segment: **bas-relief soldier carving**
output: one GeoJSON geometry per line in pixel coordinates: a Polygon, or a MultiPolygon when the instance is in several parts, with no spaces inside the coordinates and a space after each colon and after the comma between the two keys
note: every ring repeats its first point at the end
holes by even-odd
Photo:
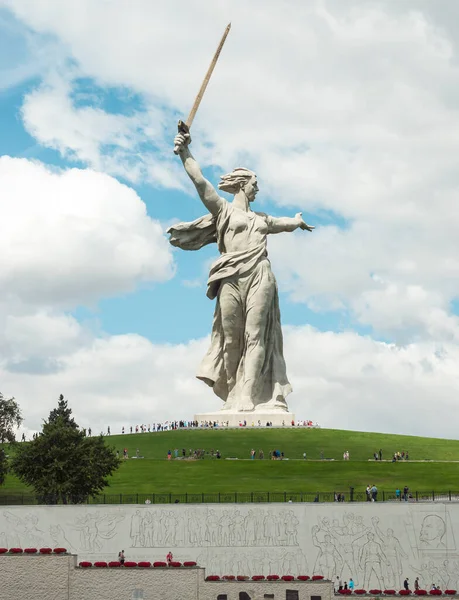
{"type": "Polygon", "coordinates": [[[387,528],[385,535],[379,527],[379,518],[375,516],[372,520],[375,532],[383,546],[387,560],[387,570],[385,575],[387,588],[392,588],[398,584],[403,575],[402,559],[407,559],[408,555],[404,551],[398,539],[395,537],[393,529],[387,528]]]}

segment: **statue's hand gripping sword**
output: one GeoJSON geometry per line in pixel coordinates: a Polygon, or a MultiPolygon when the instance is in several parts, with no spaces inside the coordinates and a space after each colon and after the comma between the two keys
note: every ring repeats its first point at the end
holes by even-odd
{"type": "MultiPolygon", "coordinates": [[[[231,23],[229,23],[225,30],[205,77],[200,88],[186,122],[180,120],[178,123],[178,132],[185,134],[189,133],[190,128],[200,104],[220,54],[229,32],[231,28],[231,23]]],[[[173,150],[176,155],[179,153],[179,149],[176,145],[173,150]]]]}

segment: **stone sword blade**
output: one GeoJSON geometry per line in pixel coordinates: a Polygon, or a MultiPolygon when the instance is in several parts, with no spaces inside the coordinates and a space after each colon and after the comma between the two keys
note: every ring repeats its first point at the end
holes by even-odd
{"type": "MultiPolygon", "coordinates": [[[[180,120],[178,123],[178,129],[179,133],[188,133],[193,121],[213,72],[214,69],[219,57],[224,44],[231,28],[231,22],[227,26],[214,55],[205,77],[202,83],[186,122],[180,120]]],[[[174,146],[174,153],[178,155],[178,147],[174,146]]]]}

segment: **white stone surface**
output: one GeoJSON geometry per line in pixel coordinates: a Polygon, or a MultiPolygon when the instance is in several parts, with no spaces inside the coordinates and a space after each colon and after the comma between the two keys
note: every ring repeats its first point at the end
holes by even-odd
{"type": "Polygon", "coordinates": [[[328,582],[256,582],[252,581],[236,582],[206,582],[204,568],[185,569],[127,568],[122,569],[96,568],[85,569],[76,567],[78,558],[74,556],[10,556],[0,555],[0,600],[116,600],[217,600],[218,594],[226,594],[228,600],[239,600],[239,593],[244,591],[248,593],[251,600],[264,600],[266,594],[274,594],[276,599],[285,599],[287,589],[298,591],[299,600],[311,600],[311,596],[320,596],[321,600],[331,600],[332,592],[332,584],[328,582]]]}
{"type": "Polygon", "coordinates": [[[61,546],[79,554],[79,560],[114,560],[121,549],[125,550],[127,560],[164,560],[169,549],[178,561],[195,560],[211,574],[239,574],[251,576],[255,574],[320,574],[333,579],[339,575],[345,581],[352,577],[358,586],[400,589],[406,576],[412,581],[419,575],[422,587],[430,588],[432,582],[443,588],[459,589],[459,503],[375,503],[354,504],[336,503],[327,504],[305,503],[268,504],[148,505],[95,505],[46,507],[40,506],[0,507],[0,547],[61,546]]]}
{"type": "Polygon", "coordinates": [[[197,162],[187,148],[191,140],[189,134],[179,133],[174,140],[174,146],[180,155],[185,170],[194,184],[201,200],[209,214],[191,223],[177,223],[168,229],[171,244],[185,250],[197,250],[210,243],[216,243],[221,256],[211,266],[208,282],[208,298],[216,300],[210,347],[199,368],[197,377],[212,387],[215,394],[223,400],[225,409],[250,412],[257,409],[282,412],[287,410],[286,396],[292,391],[286,372],[277,285],[267,253],[267,235],[299,229],[312,231],[299,213],[292,217],[274,217],[252,210],[250,206],[259,191],[256,174],[248,169],[238,168],[221,178],[218,188],[235,196],[232,203],[221,197],[209,181],[205,179],[197,162]]]}
{"type": "Polygon", "coordinates": [[[266,426],[266,422],[272,422],[273,426],[279,427],[283,426],[292,427],[292,419],[295,423],[295,414],[288,412],[281,412],[277,411],[267,412],[262,411],[244,412],[222,410],[211,413],[203,413],[194,415],[194,420],[200,423],[205,422],[216,422],[224,426],[228,421],[228,426],[233,427],[237,427],[246,420],[246,427],[257,427],[261,422],[261,426],[266,426]]]}

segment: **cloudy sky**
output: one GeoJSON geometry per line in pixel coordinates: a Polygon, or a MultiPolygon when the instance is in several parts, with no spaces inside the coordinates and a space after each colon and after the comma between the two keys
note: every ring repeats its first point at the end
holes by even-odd
{"type": "Polygon", "coordinates": [[[206,276],[216,247],[193,252],[174,250],[164,233],[171,222],[195,219],[205,212],[171,148],[178,118],[186,116],[221,34],[230,20],[233,27],[193,127],[193,151],[211,180],[239,165],[254,169],[259,177],[258,209],[280,217],[301,211],[316,231],[273,236],[269,241],[270,256],[279,284],[288,373],[294,389],[288,403],[296,415],[329,427],[456,437],[459,427],[459,59],[459,3],[455,0],[307,0],[257,0],[152,2],[148,0],[0,0],[0,392],[16,397],[24,411],[26,432],[36,430],[61,393],[68,397],[79,423],[96,431],[174,418],[185,418],[221,407],[221,401],[193,375],[208,345],[214,303],[205,297],[206,276]]]}

